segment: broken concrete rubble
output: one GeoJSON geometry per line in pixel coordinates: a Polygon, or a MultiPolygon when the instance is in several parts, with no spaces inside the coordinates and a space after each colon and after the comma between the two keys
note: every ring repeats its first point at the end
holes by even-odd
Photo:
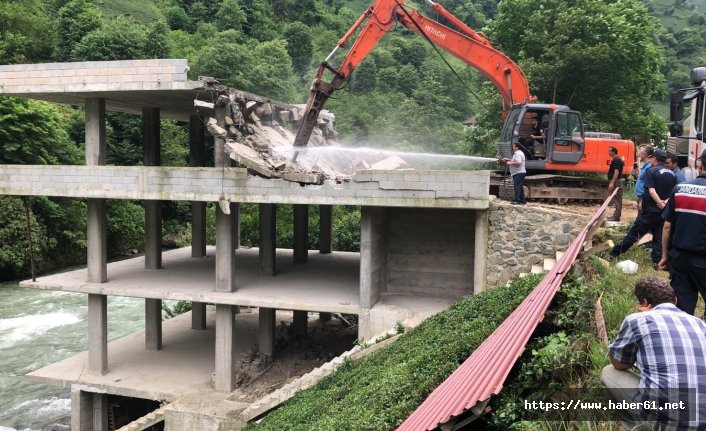
{"type": "Polygon", "coordinates": [[[217,145],[224,145],[231,159],[247,168],[253,174],[269,178],[279,178],[303,184],[323,184],[324,180],[346,181],[357,171],[363,169],[403,169],[408,166],[402,158],[376,151],[338,152],[337,135],[334,126],[336,117],[328,111],[322,111],[308,146],[300,148],[293,148],[295,132],[303,116],[304,105],[290,105],[222,86],[214,83],[212,88],[220,94],[215,104],[196,100],[195,105],[202,114],[207,113],[206,124],[209,131],[216,139],[217,145]]]}

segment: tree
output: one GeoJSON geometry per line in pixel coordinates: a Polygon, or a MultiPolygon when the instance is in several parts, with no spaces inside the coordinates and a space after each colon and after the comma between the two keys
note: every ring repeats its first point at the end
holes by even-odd
{"type": "Polygon", "coordinates": [[[184,10],[184,9],[178,6],[171,6],[165,10],[165,17],[169,26],[171,30],[183,30],[187,31],[192,29],[192,21],[184,10]]]}
{"type": "Polygon", "coordinates": [[[261,43],[252,52],[254,61],[254,65],[248,74],[252,83],[250,90],[255,93],[269,96],[280,100],[287,101],[293,99],[293,81],[294,75],[291,60],[287,51],[287,42],[280,39],[261,43]]]}
{"type": "Polygon", "coordinates": [[[237,0],[224,0],[216,14],[216,24],[219,31],[224,31],[230,29],[240,31],[242,31],[244,22],[246,22],[247,18],[242,8],[237,0]]]}
{"type": "Polygon", "coordinates": [[[45,61],[49,59],[54,42],[52,27],[52,23],[45,10],[44,4],[39,0],[28,0],[26,1],[8,1],[0,2],[0,64],[24,63],[45,61]]]}
{"type": "Polygon", "coordinates": [[[144,45],[143,54],[145,58],[170,58],[170,50],[168,36],[168,27],[164,21],[156,21],[155,23],[147,27],[144,37],[144,45]]]}
{"type": "Polygon", "coordinates": [[[244,32],[249,36],[260,41],[265,41],[274,39],[279,36],[278,26],[272,18],[273,14],[272,9],[266,0],[241,0],[241,5],[246,15],[246,21],[243,26],[244,32]]]}
{"type": "Polygon", "coordinates": [[[660,68],[664,63],[662,49],[653,42],[654,24],[643,4],[638,0],[617,0],[609,3],[599,0],[519,0],[500,3],[497,18],[490,24],[490,31],[507,55],[521,65],[529,80],[531,88],[541,101],[565,104],[582,111],[594,121],[626,136],[647,132],[656,137],[663,134],[663,130],[656,130],[649,102],[654,97],[662,94],[664,86],[660,68]]]}
{"type": "Polygon", "coordinates": [[[71,58],[70,54],[75,44],[79,42],[83,37],[94,30],[100,28],[102,24],[99,12],[93,5],[84,0],[70,0],[64,6],[59,9],[58,18],[56,21],[57,33],[57,44],[55,50],[55,58],[60,61],[65,61],[71,58]]]}
{"type": "Polygon", "coordinates": [[[62,124],[63,115],[53,104],[26,99],[5,97],[0,99],[0,164],[77,164],[81,162],[81,151],[70,139],[62,124]]]}
{"type": "MultiPolygon", "coordinates": [[[[12,279],[28,273],[29,261],[26,215],[24,204],[20,198],[8,196],[0,196],[0,205],[3,209],[0,213],[0,280],[12,279]]],[[[28,217],[33,239],[32,250],[36,264],[41,261],[45,252],[55,245],[53,241],[48,239],[46,233],[46,227],[39,223],[31,211],[28,217]]]]}
{"type": "Polygon", "coordinates": [[[309,27],[302,23],[297,21],[287,25],[284,30],[283,36],[287,43],[287,50],[292,61],[292,65],[295,71],[302,75],[309,69],[313,52],[313,47],[311,31],[309,27]]]}
{"type": "MultiPolygon", "coordinates": [[[[251,85],[248,72],[254,59],[247,46],[230,40],[238,34],[233,30],[229,30],[218,37],[214,37],[199,50],[192,61],[191,66],[194,76],[213,76],[222,84],[242,89],[248,89],[251,85]]],[[[271,59],[264,59],[261,61],[268,61],[271,59]]]]}
{"type": "Polygon", "coordinates": [[[350,84],[351,91],[355,93],[368,93],[375,90],[377,82],[377,69],[376,64],[373,58],[366,58],[355,70],[351,77],[350,84]]]}
{"type": "Polygon", "coordinates": [[[146,37],[144,27],[121,16],[116,18],[107,25],[92,31],[84,36],[74,47],[71,51],[70,58],[74,61],[99,61],[118,60],[137,59],[147,57],[145,50],[146,37]]]}

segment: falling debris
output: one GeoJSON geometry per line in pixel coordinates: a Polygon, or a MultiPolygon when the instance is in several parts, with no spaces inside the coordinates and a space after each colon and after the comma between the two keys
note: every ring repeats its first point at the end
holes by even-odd
{"type": "Polygon", "coordinates": [[[219,94],[215,103],[196,100],[195,105],[200,114],[204,115],[207,129],[224,147],[224,151],[238,164],[247,168],[251,174],[269,178],[278,178],[304,184],[323,184],[324,180],[346,181],[357,171],[364,169],[405,169],[409,166],[402,158],[390,155],[382,151],[369,150],[353,152],[337,152],[339,146],[335,129],[335,115],[323,110],[307,147],[293,147],[295,132],[301,121],[305,105],[290,105],[223,86],[215,82],[207,82],[208,86],[219,94]]]}

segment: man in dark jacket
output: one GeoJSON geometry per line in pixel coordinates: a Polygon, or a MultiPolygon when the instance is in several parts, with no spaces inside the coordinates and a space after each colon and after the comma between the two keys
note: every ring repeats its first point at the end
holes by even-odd
{"type": "Polygon", "coordinates": [[[677,296],[677,307],[690,314],[694,313],[699,292],[706,301],[706,149],[700,156],[699,176],[695,179],[679,184],[674,190],[662,215],[664,220],[663,237],[664,237],[662,258],[659,264],[660,269],[670,269],[671,284],[677,296]]]}
{"type": "Polygon", "coordinates": [[[662,258],[662,230],[664,222],[661,215],[677,182],[675,174],[664,165],[667,154],[662,150],[654,150],[653,155],[656,164],[645,173],[645,189],[642,212],[638,216],[633,225],[623,240],[612,249],[611,255],[615,257],[626,251],[642,236],[648,232],[653,234],[652,260],[656,266],[662,258]]]}
{"type": "Polygon", "coordinates": [[[622,172],[624,166],[624,162],[618,155],[618,151],[616,147],[611,146],[609,149],[609,154],[612,158],[608,172],[608,192],[612,193],[615,188],[619,189],[611,203],[615,208],[613,215],[606,220],[610,221],[620,221],[622,210],[622,199],[623,195],[622,190],[623,183],[622,172]]]}

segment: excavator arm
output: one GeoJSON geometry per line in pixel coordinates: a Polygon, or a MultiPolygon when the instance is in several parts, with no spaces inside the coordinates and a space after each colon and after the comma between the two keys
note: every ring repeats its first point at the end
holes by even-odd
{"type": "Polygon", "coordinates": [[[478,70],[491,80],[502,95],[505,113],[514,105],[532,102],[535,98],[530,94],[527,80],[521,69],[503,53],[493,48],[485,37],[467,26],[440,5],[430,0],[426,0],[434,10],[455,26],[455,30],[423,15],[417,10],[404,5],[404,0],[375,0],[339,41],[336,47],[321,64],[312,85],[302,122],[294,142],[294,146],[306,146],[325,102],[334,92],[342,87],[353,71],[371,51],[385,34],[398,22],[478,70]],[[336,52],[345,45],[362,24],[363,27],[339,68],[332,67],[329,62],[336,52]],[[327,83],[322,78],[327,69],[334,77],[327,83]]]}

